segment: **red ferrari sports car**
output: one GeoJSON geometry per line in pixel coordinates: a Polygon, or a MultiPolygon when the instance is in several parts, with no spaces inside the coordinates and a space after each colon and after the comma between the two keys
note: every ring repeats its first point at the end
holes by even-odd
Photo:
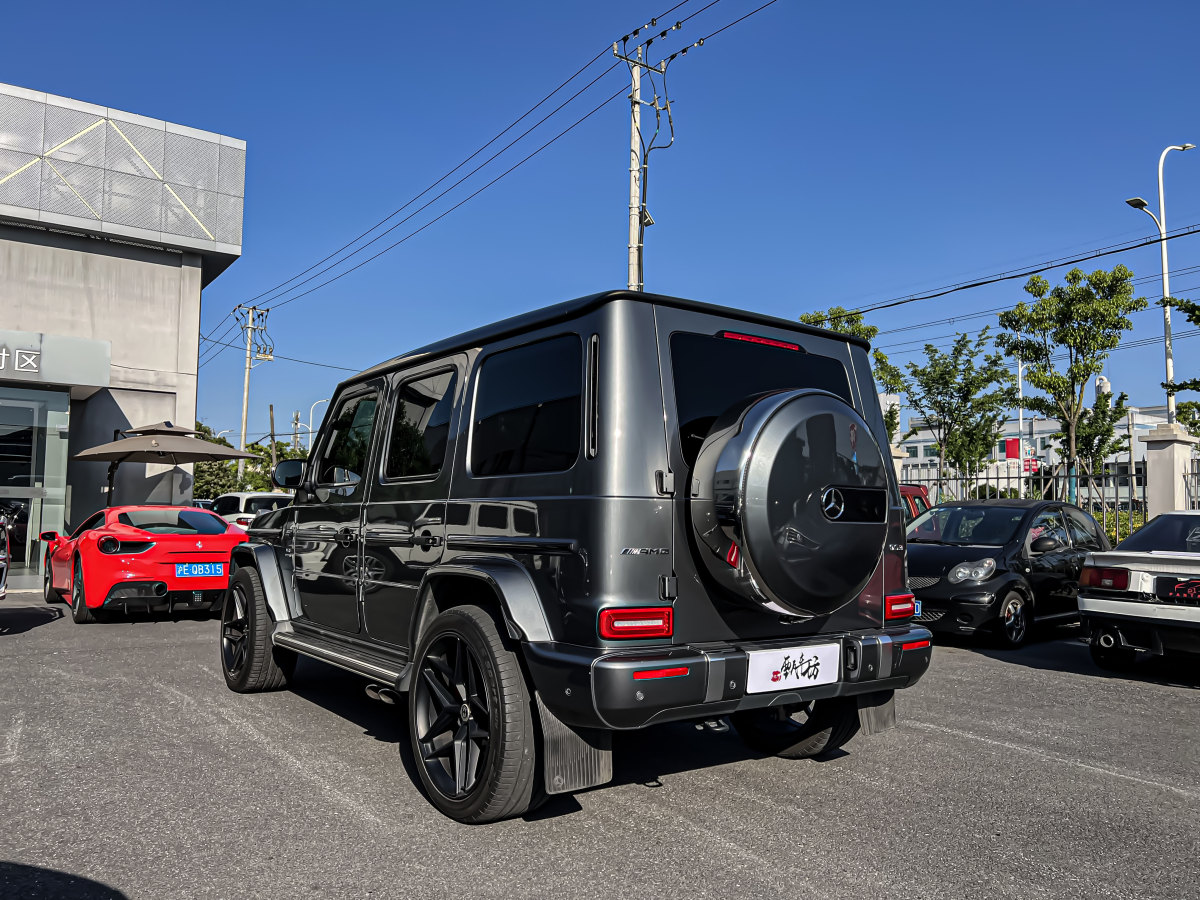
{"type": "Polygon", "coordinates": [[[140,608],[220,608],[228,582],[232,547],[246,540],[246,534],[217,515],[195,507],[123,506],[98,511],[69,536],[46,531],[39,536],[47,544],[44,582],[46,602],[57,602],[68,594],[75,623],[91,622],[97,610],[140,608]]]}

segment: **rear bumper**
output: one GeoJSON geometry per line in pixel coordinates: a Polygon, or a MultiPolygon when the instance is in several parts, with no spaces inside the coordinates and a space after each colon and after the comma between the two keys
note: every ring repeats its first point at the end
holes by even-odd
{"type": "Polygon", "coordinates": [[[932,651],[930,631],[916,625],[902,631],[876,631],[817,636],[793,641],[693,646],[649,647],[616,651],[556,643],[530,643],[522,645],[531,676],[540,697],[561,721],[578,728],[634,729],[669,721],[716,718],[741,710],[900,689],[915,685],[929,668],[932,651]],[[761,693],[746,693],[750,651],[795,648],[835,642],[842,644],[839,680],[829,684],[761,693]],[[664,669],[683,672],[669,677],[638,680],[634,674],[664,669]]]}
{"type": "Polygon", "coordinates": [[[1079,601],[1083,623],[1089,634],[1102,630],[1108,630],[1116,633],[1120,645],[1160,655],[1172,653],[1185,653],[1200,654],[1200,607],[1131,600],[1120,600],[1080,595],[1079,601]]]}
{"type": "Polygon", "coordinates": [[[113,570],[87,575],[87,606],[94,608],[166,608],[173,605],[191,605],[200,606],[218,601],[227,587],[231,565],[229,561],[221,561],[224,567],[222,576],[176,577],[174,563],[149,558],[123,557],[113,570]]]}

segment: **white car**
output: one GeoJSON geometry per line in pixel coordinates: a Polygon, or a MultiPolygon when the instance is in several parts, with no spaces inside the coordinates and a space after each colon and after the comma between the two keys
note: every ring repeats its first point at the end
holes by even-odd
{"type": "Polygon", "coordinates": [[[228,522],[244,530],[248,529],[254,518],[257,514],[288,506],[291,502],[294,495],[290,493],[272,492],[235,492],[221,495],[212,501],[211,511],[222,517],[228,522]]]}
{"type": "Polygon", "coordinates": [[[1156,655],[1200,654],[1200,510],[1175,512],[1159,515],[1110,551],[1088,554],[1079,582],[1079,606],[1083,620],[1090,632],[1092,657],[1100,667],[1118,670],[1126,669],[1140,656],[1156,655]]]}

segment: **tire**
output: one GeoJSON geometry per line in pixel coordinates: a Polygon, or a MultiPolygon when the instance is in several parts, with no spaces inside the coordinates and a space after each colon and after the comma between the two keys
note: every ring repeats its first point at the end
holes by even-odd
{"type": "Polygon", "coordinates": [[[51,573],[51,564],[48,553],[45,560],[44,585],[44,601],[49,604],[62,602],[62,597],[56,589],[52,586],[51,573]]]}
{"type": "Polygon", "coordinates": [[[222,607],[220,641],[221,667],[228,687],[239,694],[276,690],[286,687],[295,669],[298,654],[287,649],[274,647],[271,641],[273,623],[268,610],[260,576],[255,568],[242,567],[234,573],[222,607]]]}
{"type": "Polygon", "coordinates": [[[448,610],[435,618],[419,642],[408,698],[408,723],[414,760],[423,787],[432,804],[445,815],[460,822],[476,824],[522,815],[541,799],[537,789],[538,747],[531,699],[517,654],[502,638],[493,618],[477,606],[463,606],[448,610]]]}
{"type": "Polygon", "coordinates": [[[96,622],[95,616],[86,604],[86,595],[84,585],[82,562],[77,555],[74,560],[72,577],[71,610],[73,621],[77,624],[86,624],[96,622]]]}
{"type": "Polygon", "coordinates": [[[859,728],[858,704],[851,698],[829,698],[798,705],[741,711],[730,715],[731,722],[747,746],[760,753],[791,759],[811,758],[838,749],[854,737],[859,728]]]}
{"type": "Polygon", "coordinates": [[[1108,671],[1123,673],[1130,671],[1136,663],[1136,652],[1127,647],[1116,646],[1109,648],[1102,647],[1099,642],[1100,632],[1095,632],[1089,642],[1089,648],[1092,660],[1099,667],[1108,671]]]}
{"type": "Polygon", "coordinates": [[[1026,643],[1033,624],[1031,605],[1021,593],[1011,590],[1005,597],[1000,606],[1000,613],[996,626],[997,643],[1003,649],[1018,649],[1026,643]]]}

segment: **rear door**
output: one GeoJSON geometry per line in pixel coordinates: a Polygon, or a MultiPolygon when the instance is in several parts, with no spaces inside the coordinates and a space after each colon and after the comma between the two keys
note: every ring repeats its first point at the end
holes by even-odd
{"type": "Polygon", "coordinates": [[[1060,507],[1049,507],[1037,513],[1031,521],[1024,548],[1030,563],[1030,581],[1035,594],[1035,616],[1064,615],[1075,602],[1071,575],[1073,553],[1063,512],[1060,507]],[[1058,548],[1044,553],[1034,554],[1030,546],[1035,539],[1048,536],[1054,538],[1060,543],[1058,548]]]}
{"type": "Polygon", "coordinates": [[[361,630],[358,599],[359,586],[361,513],[366,492],[368,472],[384,384],[382,379],[351,386],[334,400],[332,415],[326,419],[309,470],[314,486],[305,503],[296,505],[293,557],[296,587],[304,618],[324,627],[355,634],[361,630]]]}
{"type": "Polygon", "coordinates": [[[449,495],[451,468],[446,459],[451,435],[456,434],[463,379],[463,357],[395,375],[386,425],[380,429],[381,452],[364,511],[361,570],[362,576],[362,603],[366,632],[374,639],[407,649],[417,595],[425,570],[439,562],[444,550],[446,530],[446,502],[449,495]]]}

